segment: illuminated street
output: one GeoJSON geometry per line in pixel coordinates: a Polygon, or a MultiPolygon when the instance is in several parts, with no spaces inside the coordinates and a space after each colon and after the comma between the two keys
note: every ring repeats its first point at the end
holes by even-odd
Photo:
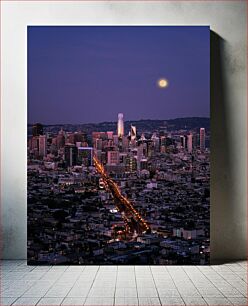
{"type": "Polygon", "coordinates": [[[108,187],[112,194],[115,199],[115,202],[117,207],[120,212],[124,213],[124,217],[122,213],[122,215],[125,222],[127,222],[127,229],[129,233],[148,233],[151,231],[150,228],[147,223],[141,216],[136,209],[135,209],[130,201],[122,195],[117,184],[111,179],[109,178],[100,162],[98,161],[96,157],[93,157],[93,159],[96,169],[101,176],[105,183],[108,187]]]}

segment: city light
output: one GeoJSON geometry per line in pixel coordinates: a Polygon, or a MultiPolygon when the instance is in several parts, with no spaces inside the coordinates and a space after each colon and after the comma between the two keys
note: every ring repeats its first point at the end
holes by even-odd
{"type": "MultiPolygon", "coordinates": [[[[57,263],[66,262],[70,257],[73,263],[121,263],[131,263],[142,256],[142,261],[148,264],[189,263],[206,264],[209,260],[209,161],[210,153],[207,142],[209,138],[209,129],[199,126],[200,118],[180,119],[180,124],[165,124],[150,120],[143,126],[136,122],[130,124],[130,132],[124,133],[123,113],[120,113],[112,131],[104,132],[94,132],[95,124],[91,128],[92,137],[83,132],[68,132],[65,128],[58,131],[39,135],[45,131],[41,124],[34,125],[34,134],[28,141],[28,204],[30,208],[29,215],[29,226],[34,227],[35,239],[29,238],[29,257],[32,261],[43,260],[53,263],[55,259],[57,263]],[[46,244],[47,237],[55,242],[46,244]],[[39,250],[35,241],[41,241],[39,250]],[[198,126],[192,130],[186,126],[198,126]],[[166,130],[167,126],[171,128],[170,133],[166,130]],[[36,231],[39,226],[41,232],[36,231]]],[[[99,130],[106,129],[105,125],[100,125],[99,130]]]]}
{"type": "MultiPolygon", "coordinates": [[[[116,183],[111,179],[108,176],[104,169],[104,168],[98,160],[96,156],[93,157],[93,158],[96,168],[102,176],[108,185],[114,197],[116,197],[120,204],[124,204],[127,210],[123,213],[130,214],[134,217],[137,222],[138,226],[139,226],[147,231],[149,230],[149,227],[145,221],[134,208],[130,201],[122,195],[116,183]]],[[[134,228],[133,230],[138,230],[134,228]]],[[[126,218],[125,214],[124,215],[126,218]]]]}

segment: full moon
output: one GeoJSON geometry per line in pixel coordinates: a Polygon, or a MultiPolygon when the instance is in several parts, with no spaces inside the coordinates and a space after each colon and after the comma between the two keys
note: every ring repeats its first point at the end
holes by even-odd
{"type": "Polygon", "coordinates": [[[168,81],[165,79],[159,79],[157,83],[160,88],[166,88],[168,85],[168,81]]]}

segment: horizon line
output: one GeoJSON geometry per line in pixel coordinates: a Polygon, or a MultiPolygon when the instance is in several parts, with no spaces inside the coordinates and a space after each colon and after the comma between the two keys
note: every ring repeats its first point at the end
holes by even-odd
{"type": "MultiPolygon", "coordinates": [[[[45,126],[54,125],[85,125],[96,124],[111,123],[118,122],[118,119],[114,121],[107,121],[95,122],[77,123],[42,123],[41,121],[39,122],[37,121],[33,123],[27,123],[27,125],[33,125],[39,123],[45,126]]],[[[128,120],[124,120],[124,125],[125,123],[125,122],[146,121],[166,121],[180,119],[200,118],[205,119],[210,119],[210,117],[204,116],[193,116],[191,117],[178,117],[166,119],[142,119],[128,120]]]]}

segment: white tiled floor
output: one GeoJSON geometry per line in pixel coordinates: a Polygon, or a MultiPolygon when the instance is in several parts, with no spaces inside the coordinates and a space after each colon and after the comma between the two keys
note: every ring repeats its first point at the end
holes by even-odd
{"type": "Polygon", "coordinates": [[[247,305],[247,262],[238,262],[230,264],[205,266],[84,266],[27,266],[25,261],[1,261],[1,298],[0,305],[23,305],[27,306],[36,305],[84,305],[97,306],[104,305],[108,306],[118,305],[122,306],[129,305],[147,306],[152,305],[158,306],[169,305],[192,305],[196,306],[205,305],[247,305]]]}

